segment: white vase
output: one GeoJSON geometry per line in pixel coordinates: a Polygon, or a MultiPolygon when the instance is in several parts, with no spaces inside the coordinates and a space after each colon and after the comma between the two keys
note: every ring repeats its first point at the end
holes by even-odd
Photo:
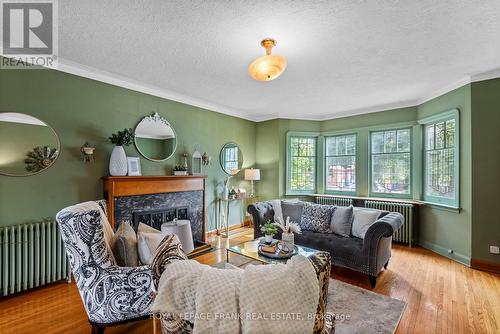
{"type": "Polygon", "coordinates": [[[285,246],[289,248],[289,251],[293,251],[294,247],[294,234],[292,233],[282,233],[282,242],[285,246]]]}
{"type": "Polygon", "coordinates": [[[128,168],[127,167],[127,159],[125,151],[123,147],[124,146],[115,146],[112,151],[109,164],[109,172],[111,176],[123,176],[127,175],[128,168]]]}
{"type": "Polygon", "coordinates": [[[273,238],[273,236],[271,235],[267,235],[266,233],[264,241],[267,243],[271,243],[273,238]]]}

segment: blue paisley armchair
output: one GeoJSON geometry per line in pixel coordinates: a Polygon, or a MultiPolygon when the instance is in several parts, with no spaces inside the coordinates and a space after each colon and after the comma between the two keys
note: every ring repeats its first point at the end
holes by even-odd
{"type": "Polygon", "coordinates": [[[136,267],[117,267],[110,245],[113,232],[106,216],[106,201],[101,201],[81,203],[61,210],[56,216],[71,268],[89,320],[92,326],[92,333],[103,333],[106,327],[126,322],[149,318],[151,313],[152,297],[152,275],[151,266],[147,265],[136,267]]]}

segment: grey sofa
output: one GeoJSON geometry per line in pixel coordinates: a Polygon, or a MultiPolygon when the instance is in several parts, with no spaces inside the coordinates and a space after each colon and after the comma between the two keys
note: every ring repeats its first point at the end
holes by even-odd
{"type": "MultiPolygon", "coordinates": [[[[334,233],[322,233],[303,230],[301,234],[295,234],[295,243],[320,250],[324,251],[328,251],[331,255],[332,264],[350,269],[367,274],[371,284],[375,288],[377,276],[385,266],[386,269],[391,256],[392,236],[403,224],[404,219],[401,213],[381,211],[379,218],[368,228],[364,240],[353,236],[347,237],[341,236],[334,233]]],[[[274,212],[271,202],[260,202],[248,206],[247,211],[253,216],[254,228],[254,234],[256,238],[262,235],[260,228],[261,225],[266,223],[269,219],[274,220],[274,212]]],[[[275,238],[280,239],[282,235],[278,234],[275,238]]]]}

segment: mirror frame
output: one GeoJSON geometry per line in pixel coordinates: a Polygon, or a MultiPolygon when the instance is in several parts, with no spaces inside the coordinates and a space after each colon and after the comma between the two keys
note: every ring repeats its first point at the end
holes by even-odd
{"type": "Polygon", "coordinates": [[[3,172],[0,169],[0,175],[14,177],[24,177],[36,175],[41,173],[49,169],[54,166],[61,154],[62,150],[61,142],[59,137],[57,133],[52,126],[45,121],[37,117],[27,113],[11,111],[1,111],[0,114],[5,113],[14,113],[27,115],[36,119],[44,123],[53,133],[56,139],[58,147],[58,152],[57,156],[52,163],[52,164],[47,167],[36,172],[28,172],[25,174],[20,175],[16,174],[12,174],[3,172]]]}
{"type": "Polygon", "coordinates": [[[178,137],[176,132],[174,128],[168,120],[162,116],[157,112],[155,112],[150,115],[146,116],[145,116],[138,122],[134,128],[134,145],[137,150],[141,155],[141,156],[150,161],[157,162],[163,162],[172,157],[174,154],[177,148],[178,144],[178,137]],[[176,141],[175,140],[175,145],[173,149],[171,154],[167,157],[163,159],[153,159],[147,156],[142,152],[137,144],[136,136],[135,135],[135,131],[137,127],[142,121],[147,120],[145,119],[150,119],[154,121],[160,121],[166,124],[171,128],[173,133],[174,133],[176,141]]]}
{"type": "MultiPolygon", "coordinates": [[[[233,176],[237,175],[242,169],[244,159],[243,158],[243,154],[238,144],[234,142],[226,142],[222,147],[219,153],[219,162],[223,172],[230,176],[233,176]],[[225,170],[222,159],[222,153],[225,147],[230,144],[234,144],[237,148],[238,146],[239,154],[237,155],[241,154],[241,167],[238,172],[238,173],[232,174],[229,173],[225,170]]],[[[238,166],[240,165],[240,161],[238,161],[238,166]]]]}

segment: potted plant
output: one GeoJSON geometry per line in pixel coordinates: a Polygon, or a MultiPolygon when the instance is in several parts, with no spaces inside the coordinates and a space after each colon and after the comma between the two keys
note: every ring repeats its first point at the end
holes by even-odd
{"type": "Polygon", "coordinates": [[[277,233],[277,226],[272,223],[271,224],[271,220],[268,220],[267,223],[263,224],[260,228],[261,232],[265,235],[265,242],[267,243],[271,243],[274,235],[277,233]]]}
{"type": "Polygon", "coordinates": [[[183,165],[177,164],[174,167],[173,171],[174,175],[187,175],[187,167],[183,165]]]}
{"type": "Polygon", "coordinates": [[[292,222],[290,222],[290,217],[287,217],[286,222],[287,223],[283,224],[278,221],[273,224],[278,227],[282,230],[282,240],[283,244],[287,246],[292,252],[294,248],[294,233],[301,234],[301,230],[300,226],[296,223],[292,222]]]}
{"type": "Polygon", "coordinates": [[[134,138],[134,131],[130,128],[122,131],[112,134],[109,138],[110,142],[115,145],[111,154],[109,166],[109,172],[111,176],[123,176],[127,175],[127,160],[125,151],[123,146],[128,146],[132,143],[134,138]]]}

